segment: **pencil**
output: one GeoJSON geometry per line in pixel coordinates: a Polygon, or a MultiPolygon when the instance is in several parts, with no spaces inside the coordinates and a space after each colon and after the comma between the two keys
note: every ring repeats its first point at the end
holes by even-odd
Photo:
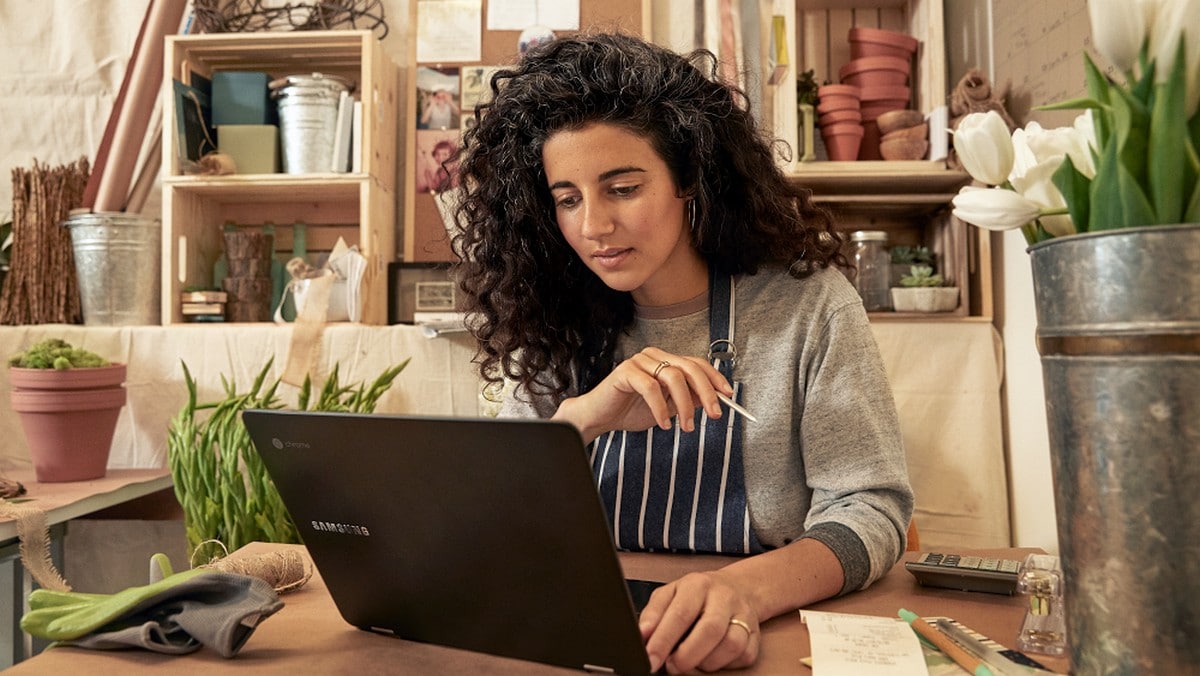
{"type": "Polygon", "coordinates": [[[923,620],[914,613],[904,609],[900,609],[899,616],[911,625],[914,631],[934,645],[953,660],[957,664],[975,676],[994,676],[993,672],[982,660],[966,651],[947,635],[923,620]]]}
{"type": "Polygon", "coordinates": [[[741,414],[749,420],[753,422],[758,422],[756,418],[743,407],[738,404],[731,398],[718,391],[716,393],[719,399],[733,410],[741,414]]]}

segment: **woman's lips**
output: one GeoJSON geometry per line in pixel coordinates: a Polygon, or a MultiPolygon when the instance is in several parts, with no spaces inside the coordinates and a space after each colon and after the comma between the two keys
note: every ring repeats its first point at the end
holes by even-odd
{"type": "Polygon", "coordinates": [[[607,249],[594,252],[591,258],[601,267],[609,269],[618,267],[628,259],[633,250],[629,248],[623,248],[619,249],[607,249]]]}

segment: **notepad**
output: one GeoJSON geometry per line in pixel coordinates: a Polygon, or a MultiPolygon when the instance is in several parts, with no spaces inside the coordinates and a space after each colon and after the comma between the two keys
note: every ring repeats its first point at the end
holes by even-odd
{"type": "Polygon", "coordinates": [[[894,618],[800,610],[800,618],[809,628],[814,676],[925,676],[929,674],[921,644],[907,623],[894,618]]]}

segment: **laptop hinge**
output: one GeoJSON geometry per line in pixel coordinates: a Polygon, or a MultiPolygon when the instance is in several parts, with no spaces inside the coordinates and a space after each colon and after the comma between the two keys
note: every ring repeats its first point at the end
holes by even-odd
{"type": "Polygon", "coordinates": [[[588,664],[584,664],[582,668],[586,671],[596,673],[607,673],[611,674],[616,672],[612,668],[601,666],[588,664]]]}

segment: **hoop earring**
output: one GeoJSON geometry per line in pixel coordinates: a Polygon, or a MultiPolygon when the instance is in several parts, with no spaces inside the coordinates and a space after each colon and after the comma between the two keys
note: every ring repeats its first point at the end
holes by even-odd
{"type": "Polygon", "coordinates": [[[696,210],[696,206],[694,198],[687,201],[687,215],[690,231],[693,235],[697,235],[696,210]]]}

